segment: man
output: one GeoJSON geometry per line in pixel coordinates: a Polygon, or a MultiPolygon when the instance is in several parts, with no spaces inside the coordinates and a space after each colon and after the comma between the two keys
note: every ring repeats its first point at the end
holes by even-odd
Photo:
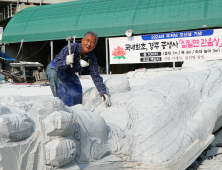
{"type": "Polygon", "coordinates": [[[51,63],[47,67],[46,73],[49,80],[51,89],[54,96],[60,98],[67,106],[71,106],[76,104],[80,104],[82,96],[82,87],[78,76],[74,73],[83,71],[89,69],[92,79],[103,100],[107,106],[110,106],[109,98],[106,94],[106,88],[103,82],[103,78],[99,74],[97,60],[93,52],[92,51],[95,47],[98,41],[98,35],[92,31],[88,31],[85,35],[80,43],[70,43],[71,49],[71,55],[69,55],[68,49],[68,45],[64,47],[51,63]]]}

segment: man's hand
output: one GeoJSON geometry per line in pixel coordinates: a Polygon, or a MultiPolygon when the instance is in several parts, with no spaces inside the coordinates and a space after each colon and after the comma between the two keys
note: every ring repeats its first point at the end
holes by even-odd
{"type": "Polygon", "coordinates": [[[73,61],[74,57],[74,54],[70,54],[72,55],[67,55],[66,58],[66,64],[69,65],[73,63],[74,63],[74,59],[73,61]]]}
{"type": "Polygon", "coordinates": [[[105,106],[110,106],[110,104],[109,97],[105,94],[102,95],[102,101],[107,105],[105,106]]]}

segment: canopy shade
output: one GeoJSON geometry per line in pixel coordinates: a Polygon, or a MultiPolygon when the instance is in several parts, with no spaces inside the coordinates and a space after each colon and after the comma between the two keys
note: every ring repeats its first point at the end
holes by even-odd
{"type": "Polygon", "coordinates": [[[12,61],[17,61],[15,59],[0,51],[0,59],[12,61]]]}
{"type": "Polygon", "coordinates": [[[76,38],[82,38],[87,31],[90,30],[97,32],[100,37],[120,36],[125,35],[125,31],[130,29],[134,30],[134,34],[142,34],[177,31],[195,29],[199,29],[205,27],[218,27],[222,25],[222,16],[220,12],[222,8],[222,0],[80,0],[78,1],[74,1],[48,5],[32,7],[26,8],[15,15],[10,21],[4,30],[2,43],[13,43],[20,42],[24,38],[24,42],[65,39],[66,37],[76,35],[76,38]]]}

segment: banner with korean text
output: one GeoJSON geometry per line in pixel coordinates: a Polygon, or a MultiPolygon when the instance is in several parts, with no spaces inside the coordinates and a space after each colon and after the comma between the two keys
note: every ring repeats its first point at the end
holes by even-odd
{"type": "Polygon", "coordinates": [[[191,60],[209,60],[222,59],[222,29],[214,29],[210,30],[202,30],[182,32],[155,34],[138,36],[126,37],[113,38],[109,38],[110,64],[140,63],[163,62],[171,62],[191,60]]]}

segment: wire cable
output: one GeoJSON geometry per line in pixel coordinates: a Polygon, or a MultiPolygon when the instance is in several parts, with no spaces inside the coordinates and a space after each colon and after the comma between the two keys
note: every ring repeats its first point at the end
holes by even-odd
{"type": "Polygon", "coordinates": [[[24,46],[22,46],[22,53],[20,59],[17,59],[20,61],[22,59],[23,55],[23,50],[24,46]]]}
{"type": "Polygon", "coordinates": [[[20,48],[15,59],[17,63],[17,58],[23,45],[23,43],[24,39],[21,40],[20,48]]]}
{"type": "Polygon", "coordinates": [[[30,58],[31,57],[37,53],[45,46],[48,41],[39,49],[39,50],[30,56],[23,59],[23,60],[26,59],[30,58]]]}

